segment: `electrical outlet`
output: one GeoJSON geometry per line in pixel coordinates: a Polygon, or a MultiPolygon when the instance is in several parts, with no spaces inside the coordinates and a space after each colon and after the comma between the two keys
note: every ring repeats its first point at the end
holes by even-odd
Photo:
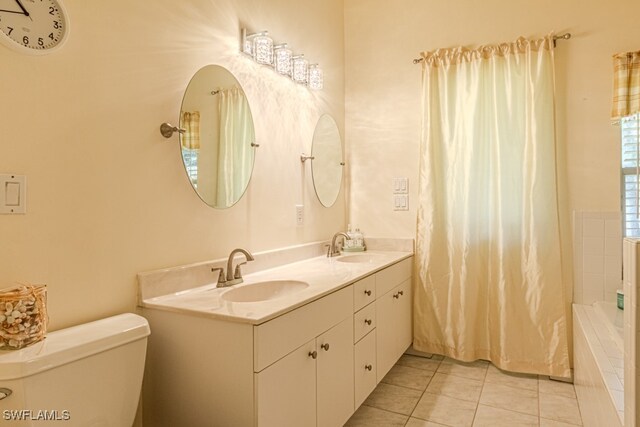
{"type": "Polygon", "coordinates": [[[299,227],[300,226],[304,224],[304,206],[302,205],[297,205],[295,206],[296,210],[296,223],[299,227]]]}

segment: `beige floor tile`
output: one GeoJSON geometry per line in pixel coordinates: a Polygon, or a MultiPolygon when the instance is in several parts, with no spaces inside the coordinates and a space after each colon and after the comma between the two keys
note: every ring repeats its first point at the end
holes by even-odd
{"type": "Polygon", "coordinates": [[[363,403],[365,405],[401,414],[410,415],[421,397],[422,392],[420,391],[384,383],[380,383],[363,403]]]}
{"type": "Polygon", "coordinates": [[[514,373],[503,371],[493,365],[489,365],[487,372],[485,381],[488,383],[492,383],[531,390],[538,391],[538,375],[514,373]]]}
{"type": "Polygon", "coordinates": [[[546,377],[541,376],[538,382],[539,386],[539,390],[541,394],[552,394],[571,398],[576,399],[575,390],[573,384],[560,381],[551,380],[546,377]]]}
{"type": "Polygon", "coordinates": [[[406,427],[446,427],[446,425],[429,421],[422,420],[417,418],[409,418],[409,420],[405,426],[406,427]]]}
{"type": "Polygon", "coordinates": [[[479,399],[483,383],[472,379],[451,375],[442,374],[437,372],[433,377],[427,388],[427,391],[433,394],[438,394],[472,402],[477,402],[479,399]]]}
{"type": "Polygon", "coordinates": [[[410,367],[435,372],[439,366],[441,361],[441,359],[435,360],[428,358],[404,354],[397,363],[397,365],[410,367]]]}
{"type": "Polygon", "coordinates": [[[363,405],[355,412],[345,425],[345,427],[354,427],[358,426],[367,427],[379,426],[381,427],[404,426],[409,417],[407,416],[398,414],[363,405]]]}
{"type": "Polygon", "coordinates": [[[540,421],[540,427],[574,427],[577,425],[558,421],[541,418],[540,421]]]}
{"type": "Polygon", "coordinates": [[[480,404],[477,410],[473,425],[473,427],[516,427],[525,426],[538,427],[538,417],[502,409],[490,407],[480,404]]]}
{"type": "Polygon", "coordinates": [[[461,362],[449,358],[445,358],[438,368],[437,372],[483,381],[485,378],[489,362],[480,360],[473,362],[461,362]]]}
{"type": "Polygon", "coordinates": [[[581,418],[577,402],[577,400],[568,397],[550,394],[543,394],[541,391],[539,395],[540,405],[540,417],[551,420],[560,421],[571,424],[581,425],[581,418]]]}
{"type": "Polygon", "coordinates": [[[412,417],[456,427],[468,427],[472,425],[476,407],[476,403],[461,400],[442,395],[438,395],[425,392],[412,414],[412,417]]]}
{"type": "Polygon", "coordinates": [[[480,403],[486,405],[499,408],[523,413],[531,415],[538,416],[538,392],[536,391],[496,384],[485,382],[480,399],[480,403]]]}
{"type": "Polygon", "coordinates": [[[392,384],[417,390],[424,391],[429,383],[434,373],[434,372],[401,365],[394,365],[382,380],[383,383],[392,384]]]}

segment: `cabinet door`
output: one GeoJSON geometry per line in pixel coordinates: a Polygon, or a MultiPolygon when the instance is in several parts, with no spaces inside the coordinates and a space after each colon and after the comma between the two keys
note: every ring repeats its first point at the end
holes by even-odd
{"type": "Polygon", "coordinates": [[[377,365],[376,374],[378,384],[396,362],[395,338],[397,326],[394,323],[394,310],[397,300],[393,297],[396,291],[393,289],[376,300],[376,315],[377,319],[376,336],[376,345],[377,365]]]}
{"type": "Polygon", "coordinates": [[[376,376],[376,332],[372,331],[355,345],[354,365],[355,383],[355,410],[359,407],[374,389],[377,383],[376,376]]]}
{"type": "MultiPolygon", "coordinates": [[[[344,425],[354,411],[354,373],[353,317],[350,316],[316,339],[317,357],[317,427],[338,427],[344,425]]],[[[289,425],[309,425],[307,424],[282,424],[282,426],[289,425]]]]}
{"type": "Polygon", "coordinates": [[[411,344],[413,338],[412,329],[412,297],[411,280],[407,280],[394,290],[399,294],[397,306],[397,313],[395,313],[396,331],[397,333],[396,337],[397,341],[396,344],[397,358],[399,358],[407,349],[411,344]]]}
{"type": "Polygon", "coordinates": [[[412,342],[411,280],[409,279],[385,294],[376,301],[377,330],[377,381],[379,382],[393,366],[412,342]]]}
{"type": "Polygon", "coordinates": [[[316,351],[316,343],[314,339],[295,350],[255,375],[257,424],[259,427],[316,426],[316,360],[310,354],[316,351]]]}

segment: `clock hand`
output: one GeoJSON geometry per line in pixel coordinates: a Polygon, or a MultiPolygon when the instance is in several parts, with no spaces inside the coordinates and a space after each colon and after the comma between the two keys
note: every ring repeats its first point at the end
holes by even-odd
{"type": "Polygon", "coordinates": [[[18,11],[6,10],[0,9],[0,12],[12,13],[19,14],[23,14],[24,16],[24,12],[18,11]]]}
{"type": "Polygon", "coordinates": [[[16,3],[18,3],[18,5],[26,17],[27,16],[29,16],[29,19],[33,20],[29,14],[20,1],[21,0],[16,0],[16,3]]]}

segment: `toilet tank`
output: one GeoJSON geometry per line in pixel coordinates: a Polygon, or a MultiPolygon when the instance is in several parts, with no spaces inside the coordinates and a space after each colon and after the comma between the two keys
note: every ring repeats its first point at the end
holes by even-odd
{"type": "Polygon", "coordinates": [[[128,313],[49,333],[45,340],[20,350],[10,351],[0,351],[0,425],[19,427],[58,425],[90,427],[128,427],[133,424],[139,399],[144,369],[147,339],[150,332],[146,319],[134,314],[128,313]]]}

